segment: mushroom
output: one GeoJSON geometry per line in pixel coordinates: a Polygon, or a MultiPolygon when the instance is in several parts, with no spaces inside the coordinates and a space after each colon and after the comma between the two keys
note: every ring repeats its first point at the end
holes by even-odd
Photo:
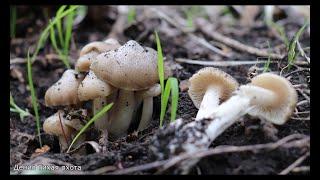
{"type": "Polygon", "coordinates": [[[140,91],[136,91],[135,96],[136,102],[138,106],[143,100],[143,105],[141,117],[139,125],[137,130],[140,131],[144,130],[150,122],[153,112],[153,97],[157,96],[161,94],[161,87],[158,83],[146,90],[140,91]]]}
{"type": "Polygon", "coordinates": [[[234,90],[238,89],[238,83],[233,77],[226,73],[216,68],[211,67],[207,67],[200,70],[189,79],[190,86],[188,92],[189,95],[194,104],[199,110],[197,114],[196,119],[197,120],[204,118],[211,114],[212,110],[219,105],[220,102],[225,100],[229,98],[234,90]]]}
{"type": "Polygon", "coordinates": [[[250,84],[240,86],[239,90],[236,91],[234,96],[227,100],[214,110],[210,117],[217,119],[211,123],[208,128],[207,133],[211,139],[215,139],[219,135],[227,128],[233,124],[239,117],[247,113],[250,115],[259,117],[260,119],[265,120],[277,125],[281,125],[285,123],[289,118],[292,114],[296,105],[297,101],[297,95],[296,91],[290,82],[286,79],[280,76],[270,73],[263,73],[253,78],[250,84]]]}
{"type": "MultiPolygon", "coordinates": [[[[91,71],[89,71],[89,72],[84,79],[80,84],[78,90],[78,96],[81,102],[82,101],[93,100],[93,114],[95,114],[99,111],[108,103],[107,96],[108,96],[114,92],[117,89],[112,86],[108,84],[96,77],[96,75],[91,71]]],[[[96,128],[103,131],[107,128],[107,121],[108,113],[106,113],[99,119],[94,122],[96,128]]]]}
{"type": "MultiPolygon", "coordinates": [[[[81,129],[82,125],[79,119],[75,119],[67,120],[64,110],[60,110],[54,114],[46,119],[44,122],[43,126],[43,130],[48,134],[53,135],[58,137],[60,146],[60,151],[64,153],[67,149],[71,141],[75,136],[77,131],[81,129]]],[[[76,145],[78,145],[84,141],[85,137],[83,134],[77,142],[76,145]]]]}
{"type": "Polygon", "coordinates": [[[121,46],[120,45],[118,41],[111,38],[101,42],[99,41],[92,42],[83,47],[81,51],[80,52],[80,56],[75,66],[75,69],[81,72],[84,72],[89,71],[89,68],[91,64],[92,60],[96,58],[96,56],[103,52],[109,51],[117,48],[121,46]]]}
{"type": "MultiPolygon", "coordinates": [[[[138,104],[140,103],[135,98],[134,91],[144,91],[154,86],[159,80],[157,68],[157,52],[151,48],[143,47],[135,41],[131,40],[122,46],[116,49],[98,55],[91,65],[90,68],[98,78],[106,82],[119,89],[118,97],[115,104],[110,113],[110,129],[108,130],[111,136],[119,137],[125,135],[131,122],[138,104]]],[[[147,111],[150,115],[150,109],[145,108],[145,112],[143,118],[148,119],[147,111]]],[[[168,73],[168,69],[165,65],[165,72],[168,73]]],[[[150,99],[145,101],[150,104],[151,103],[150,99]]],[[[143,122],[140,129],[144,127],[143,122]]]]}
{"type": "Polygon", "coordinates": [[[65,71],[60,79],[46,91],[45,96],[45,102],[46,106],[55,106],[72,105],[76,105],[80,103],[80,99],[79,101],[77,90],[78,92],[78,87],[80,83],[83,78],[79,73],[73,70],[69,69],[65,71]]]}

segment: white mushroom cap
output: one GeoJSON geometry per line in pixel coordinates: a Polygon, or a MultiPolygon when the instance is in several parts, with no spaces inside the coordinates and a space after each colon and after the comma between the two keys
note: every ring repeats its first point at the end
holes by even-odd
{"type": "Polygon", "coordinates": [[[118,88],[127,90],[132,91],[148,89],[159,81],[158,73],[157,68],[157,52],[152,49],[147,47],[143,47],[135,41],[131,40],[125,44],[117,49],[103,53],[97,56],[89,68],[96,74],[96,76],[108,83],[118,88]]]}
{"type": "Polygon", "coordinates": [[[292,114],[296,106],[297,100],[297,92],[289,81],[283,77],[270,73],[263,73],[253,78],[250,85],[241,87],[240,91],[248,96],[253,96],[251,103],[255,107],[248,112],[249,115],[258,117],[279,125],[284,124],[289,118],[292,114]]]}
{"type": "Polygon", "coordinates": [[[99,97],[105,97],[110,95],[115,89],[114,87],[108,84],[96,77],[96,75],[91,71],[89,71],[89,72],[84,79],[80,84],[78,90],[78,96],[81,101],[92,100],[99,97]]]}
{"type": "Polygon", "coordinates": [[[114,39],[107,39],[106,41],[100,42],[101,41],[92,42],[83,47],[81,51],[80,52],[80,56],[75,65],[77,70],[81,72],[88,71],[90,66],[92,62],[96,57],[98,55],[103,52],[109,51],[117,48],[121,46],[120,45],[118,41],[114,39]]]}
{"type": "Polygon", "coordinates": [[[46,91],[45,96],[45,102],[46,106],[53,106],[79,104],[78,92],[78,88],[81,81],[83,79],[82,76],[75,71],[70,69],[65,71],[60,79],[46,91]]]}
{"type": "Polygon", "coordinates": [[[213,87],[218,91],[219,97],[220,100],[223,101],[230,97],[233,91],[237,89],[239,85],[237,81],[231,76],[223,71],[220,70],[216,68],[211,67],[207,67],[200,70],[189,79],[190,86],[189,87],[188,93],[193,102],[195,106],[199,109],[203,98],[206,92],[209,87],[213,87]]]}

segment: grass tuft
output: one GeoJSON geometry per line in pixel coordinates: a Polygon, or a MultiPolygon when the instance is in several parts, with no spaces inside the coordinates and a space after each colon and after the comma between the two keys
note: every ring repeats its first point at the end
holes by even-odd
{"type": "Polygon", "coordinates": [[[28,49],[27,56],[27,69],[28,81],[31,94],[32,105],[34,110],[36,122],[37,131],[40,145],[40,147],[42,147],[42,143],[40,133],[40,120],[38,110],[38,101],[37,99],[35,90],[32,77],[32,68],[31,61],[29,53],[29,51],[28,49]]]}
{"type": "Polygon", "coordinates": [[[158,60],[158,71],[161,89],[161,102],[160,121],[160,127],[162,127],[165,114],[168,103],[170,92],[171,89],[171,117],[170,119],[172,123],[176,118],[176,110],[177,112],[179,94],[178,81],[177,79],[173,77],[169,77],[165,85],[164,82],[164,66],[162,50],[160,40],[157,32],[155,31],[156,42],[157,46],[158,60]]]}
{"type": "MultiPolygon", "coordinates": [[[[44,45],[50,33],[51,28],[53,28],[56,24],[57,23],[62,21],[62,17],[63,18],[69,14],[74,12],[79,6],[77,5],[72,5],[74,6],[70,6],[70,8],[60,13],[51,21],[50,22],[47,26],[42,32],[39,39],[35,50],[32,57],[31,58],[31,62],[33,63],[38,54],[40,50],[44,45]]],[[[60,31],[62,32],[62,28],[60,31]]],[[[63,10],[65,9],[63,8],[62,8],[63,10]]],[[[58,12],[60,10],[59,8],[58,12]]],[[[58,33],[59,35],[59,32],[58,33]]]]}
{"type": "Polygon", "coordinates": [[[299,39],[299,38],[304,31],[304,30],[307,26],[309,23],[307,20],[302,27],[297,31],[299,32],[296,32],[294,36],[290,42],[288,50],[288,69],[289,71],[292,65],[293,65],[296,58],[299,54],[300,53],[296,53],[296,48],[297,42],[299,39]]]}
{"type": "Polygon", "coordinates": [[[104,107],[96,114],[91,118],[86,125],[82,127],[82,128],[75,137],[72,141],[67,151],[68,154],[70,150],[73,145],[77,140],[83,132],[87,130],[89,126],[101,117],[112,108],[113,104],[114,103],[111,103],[109,104],[104,107]]]}
{"type": "Polygon", "coordinates": [[[17,105],[16,104],[13,97],[12,96],[11,91],[10,94],[10,107],[11,105],[10,110],[12,112],[14,112],[19,114],[21,122],[24,118],[24,117],[31,116],[31,115],[28,110],[29,109],[22,110],[24,109],[22,109],[17,105]]]}

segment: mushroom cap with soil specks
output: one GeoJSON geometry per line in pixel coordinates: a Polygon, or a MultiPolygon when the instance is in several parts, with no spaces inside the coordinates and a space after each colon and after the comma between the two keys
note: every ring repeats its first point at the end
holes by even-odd
{"type": "Polygon", "coordinates": [[[253,78],[251,83],[247,86],[243,86],[240,90],[248,96],[254,96],[251,103],[255,107],[248,112],[249,115],[259,117],[260,119],[264,119],[269,121],[275,124],[280,125],[284,124],[289,118],[292,114],[296,106],[297,100],[297,92],[289,81],[283,77],[270,73],[263,73],[253,78]],[[261,88],[262,89],[268,90],[263,93],[264,98],[262,98],[262,94],[260,92],[261,88]],[[255,89],[249,86],[255,86],[255,89]],[[267,96],[270,94],[272,96],[267,96]]]}
{"type": "Polygon", "coordinates": [[[98,55],[89,68],[96,74],[97,77],[114,86],[118,88],[127,90],[132,91],[142,90],[147,89],[155,84],[159,81],[157,66],[157,52],[152,49],[147,47],[143,47],[135,41],[131,40],[125,44],[117,49],[106,52],[98,55]]]}
{"type": "Polygon", "coordinates": [[[89,71],[89,72],[84,79],[80,84],[78,90],[78,96],[81,101],[92,100],[99,97],[105,97],[110,95],[115,89],[114,87],[108,84],[96,77],[96,75],[91,71],[89,71]]]}
{"type": "Polygon", "coordinates": [[[63,132],[64,130],[64,132],[67,137],[71,137],[72,132],[74,131],[71,127],[66,124],[66,120],[64,111],[60,110],[58,112],[47,118],[44,122],[43,126],[43,130],[48,134],[58,136],[64,136],[63,132]],[[63,130],[62,131],[61,125],[63,128],[63,130]],[[60,123],[60,119],[61,119],[61,122],[63,123],[60,123]],[[60,118],[59,117],[60,114],[60,118]]]}
{"type": "Polygon", "coordinates": [[[45,102],[46,106],[61,106],[66,105],[79,104],[80,102],[79,98],[78,97],[78,89],[79,85],[83,78],[80,74],[73,70],[69,69],[65,71],[60,79],[46,91],[45,96],[45,102]]]}
{"type": "Polygon", "coordinates": [[[92,62],[96,57],[98,55],[103,52],[109,51],[117,48],[121,46],[120,45],[118,41],[114,39],[108,39],[102,42],[96,41],[97,42],[92,42],[83,47],[81,51],[80,52],[80,56],[75,65],[77,70],[82,72],[87,71],[89,71],[89,68],[92,62]]]}
{"type": "Polygon", "coordinates": [[[231,76],[223,71],[220,70],[216,68],[211,67],[207,67],[200,70],[189,79],[190,86],[189,87],[188,93],[193,102],[195,106],[199,109],[203,98],[207,90],[210,86],[215,88],[218,92],[220,101],[223,101],[230,97],[233,91],[237,89],[238,85],[239,86],[237,81],[231,76]]]}

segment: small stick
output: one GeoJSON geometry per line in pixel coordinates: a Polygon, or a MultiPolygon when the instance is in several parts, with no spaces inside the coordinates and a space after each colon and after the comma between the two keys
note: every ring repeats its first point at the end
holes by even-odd
{"type": "Polygon", "coordinates": [[[289,173],[296,167],[300,165],[310,154],[310,152],[308,152],[299,158],[289,166],[285,169],[278,174],[280,175],[285,175],[289,173]]]}
{"type": "Polygon", "coordinates": [[[212,26],[211,27],[209,23],[208,22],[205,26],[203,21],[198,23],[196,23],[198,28],[205,34],[208,36],[209,36],[215,40],[220,42],[232,48],[249,53],[254,55],[261,56],[269,57],[273,59],[283,59],[284,57],[284,55],[274,54],[276,53],[270,53],[266,50],[259,49],[251,46],[246,45],[236,40],[230,38],[221,34],[214,30],[212,26]]]}
{"type": "MultiPolygon", "coordinates": [[[[207,66],[221,66],[219,67],[234,66],[249,65],[256,64],[263,64],[267,62],[268,61],[204,61],[196,60],[181,58],[176,58],[175,61],[183,63],[192,64],[207,66]]],[[[277,62],[271,61],[271,63],[275,63],[277,62]]]]}
{"type": "Polygon", "coordinates": [[[177,28],[178,29],[182,32],[186,34],[192,39],[200,44],[205,47],[222,56],[226,57],[230,57],[230,54],[228,54],[222,51],[218,48],[214,46],[208,42],[203,38],[201,38],[193,34],[192,34],[187,30],[183,28],[182,29],[183,25],[182,25],[177,22],[173,20],[175,18],[169,17],[169,16],[158,9],[152,8],[151,10],[157,14],[157,15],[165,20],[170,24],[177,28]]]}

